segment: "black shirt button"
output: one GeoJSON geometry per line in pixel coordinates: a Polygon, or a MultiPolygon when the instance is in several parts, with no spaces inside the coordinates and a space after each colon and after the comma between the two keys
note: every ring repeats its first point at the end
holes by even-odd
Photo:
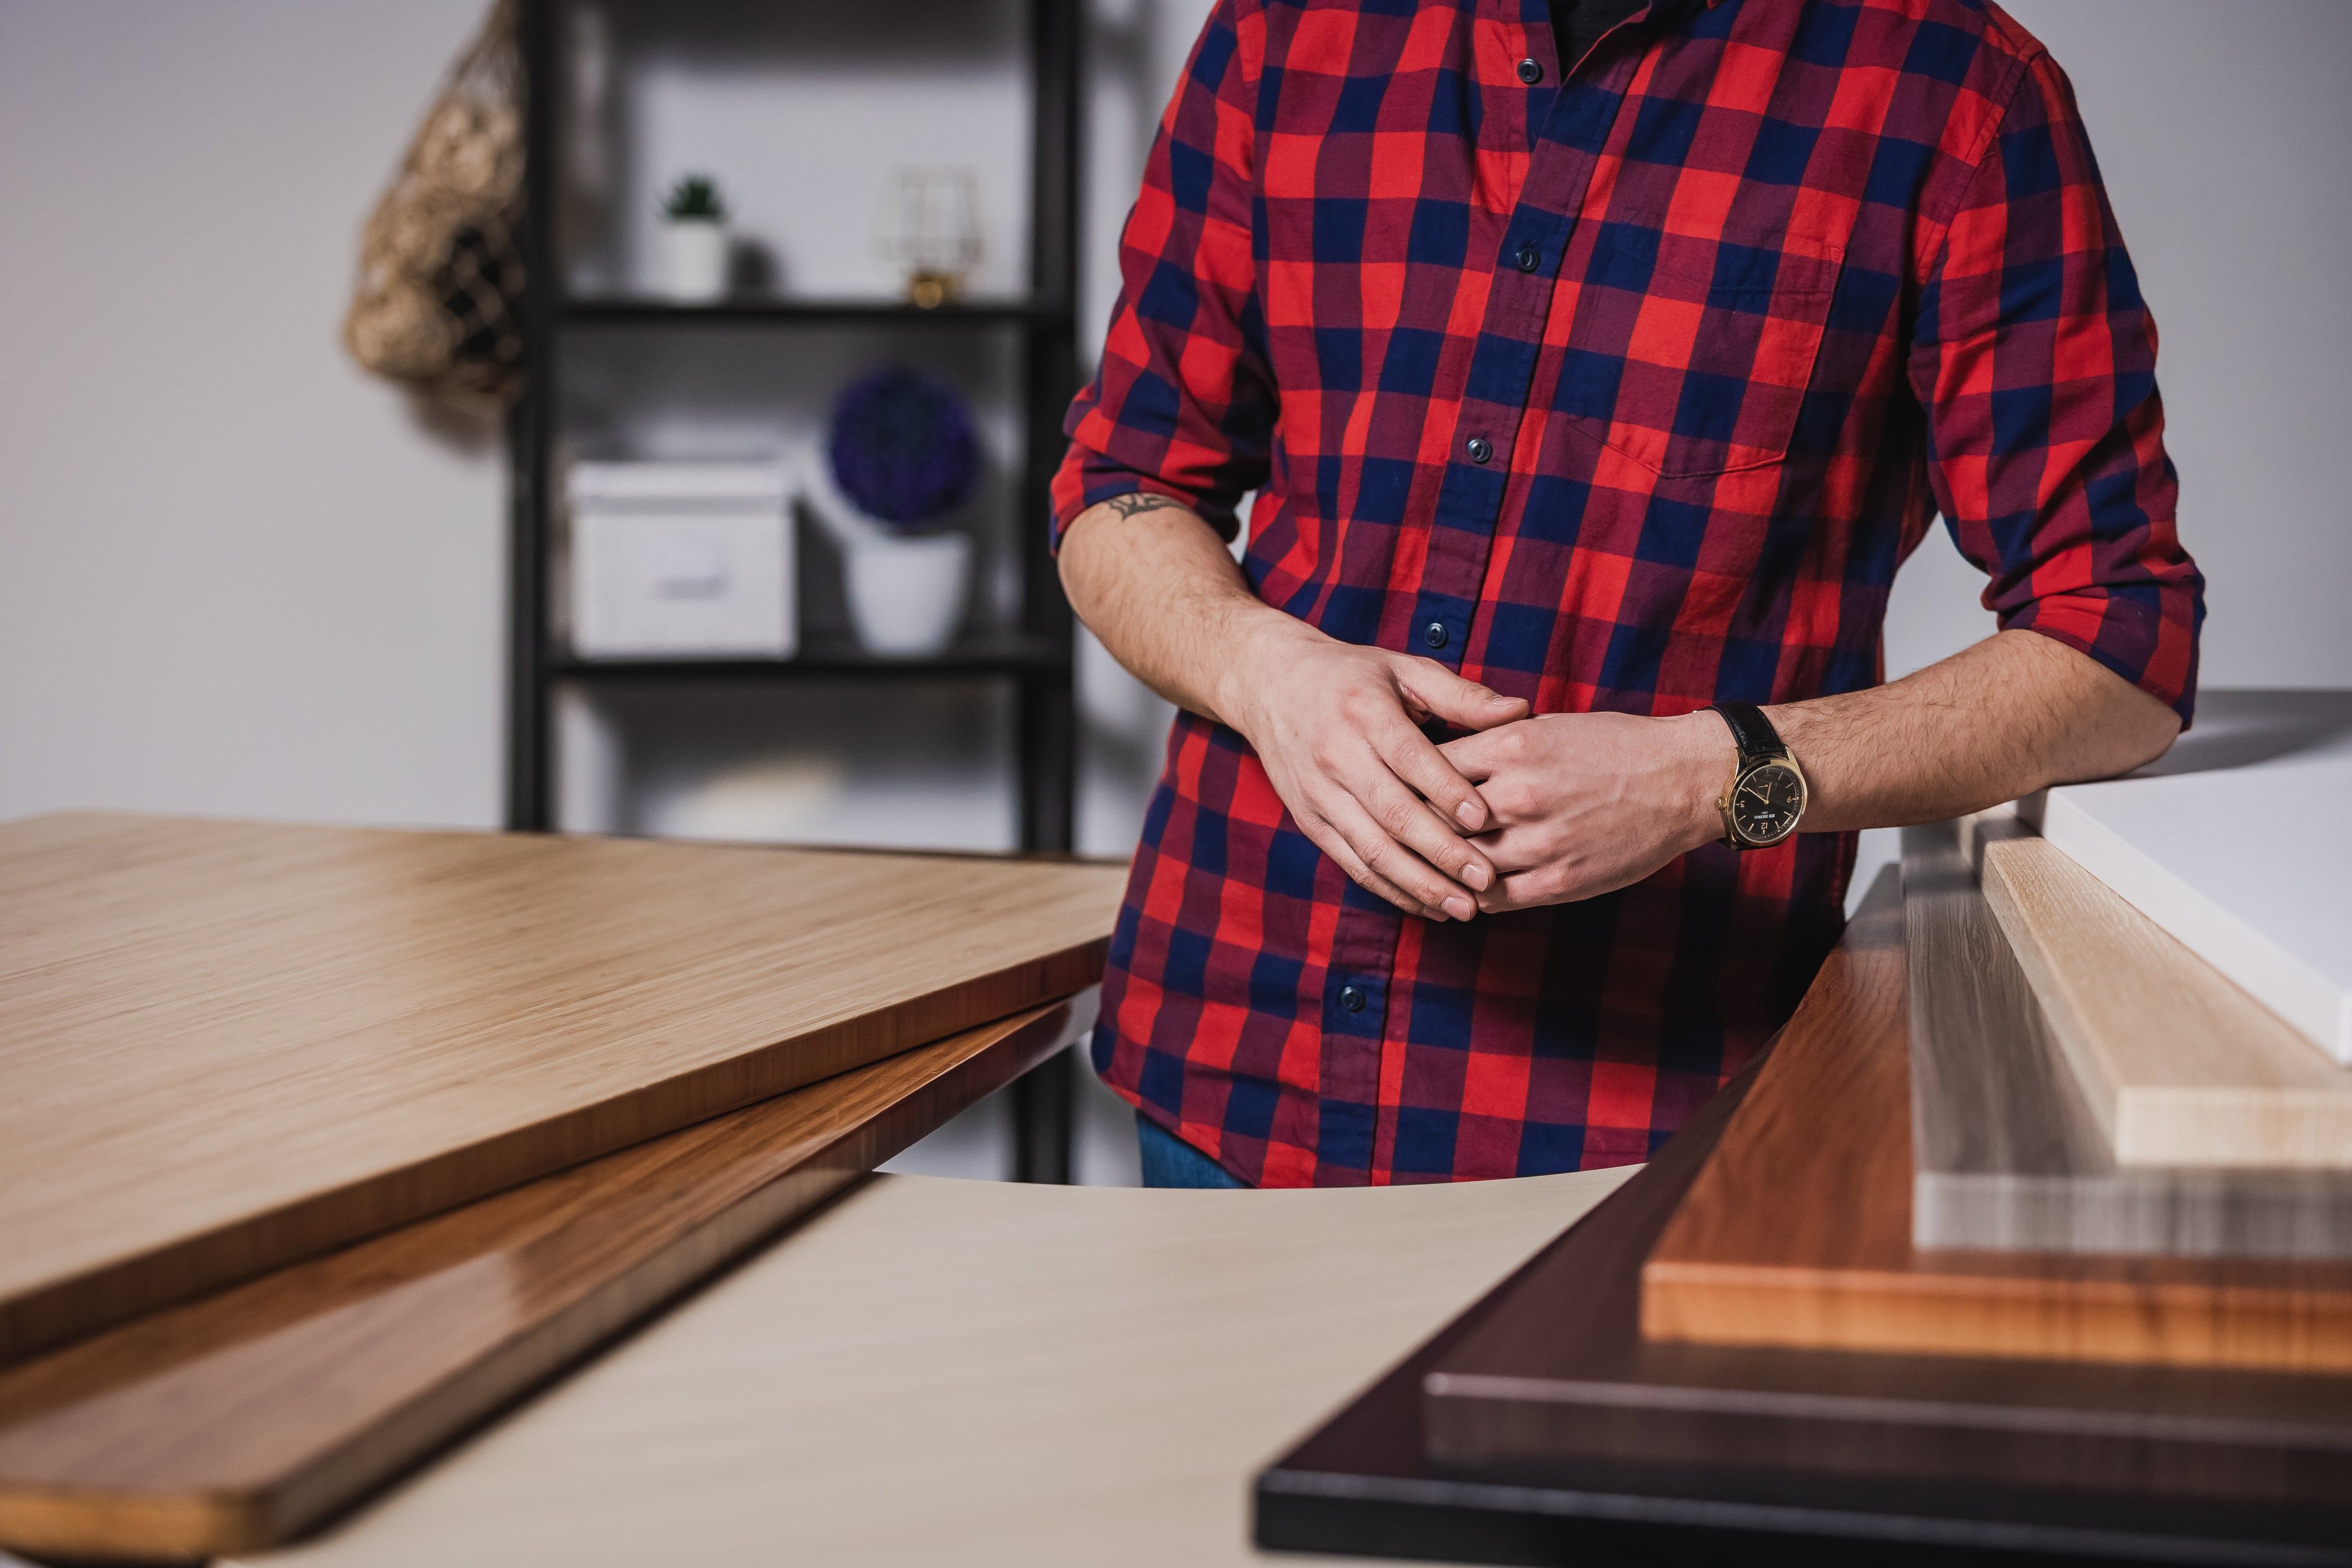
{"type": "Polygon", "coordinates": [[[1465,449],[1472,462],[1482,465],[1487,462],[1493,455],[1493,448],[1489,441],[1483,437],[1474,436],[1468,440],[1465,449]]]}
{"type": "Polygon", "coordinates": [[[1349,984],[1342,987],[1338,994],[1338,999],[1342,1009],[1351,1014],[1362,1012],[1368,999],[1365,993],[1360,986],[1349,984]]]}
{"type": "Polygon", "coordinates": [[[1522,244],[1517,253],[1516,259],[1520,271],[1533,273],[1541,264],[1541,254],[1537,246],[1530,242],[1522,244]]]}
{"type": "Polygon", "coordinates": [[[1444,648],[1448,641],[1448,631],[1443,623],[1433,621],[1424,628],[1424,639],[1428,646],[1433,649],[1444,648]]]}
{"type": "Polygon", "coordinates": [[[1518,78],[1525,85],[1533,86],[1541,81],[1544,73],[1541,65],[1535,59],[1530,58],[1521,59],[1517,68],[1518,78]]]}

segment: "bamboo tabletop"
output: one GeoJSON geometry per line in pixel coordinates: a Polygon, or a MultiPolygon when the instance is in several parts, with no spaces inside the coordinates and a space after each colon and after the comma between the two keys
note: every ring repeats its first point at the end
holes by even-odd
{"type": "Polygon", "coordinates": [[[1084,988],[1098,978],[1124,878],[1097,864],[69,815],[0,825],[0,1362],[1084,988]]]}
{"type": "Polygon", "coordinates": [[[181,1560],[275,1545],[344,1507],[440,1444],[842,1190],[864,1173],[1077,1037],[1096,1016],[1093,989],[655,1139],[0,1369],[0,1546],[80,1560],[181,1560]]]}

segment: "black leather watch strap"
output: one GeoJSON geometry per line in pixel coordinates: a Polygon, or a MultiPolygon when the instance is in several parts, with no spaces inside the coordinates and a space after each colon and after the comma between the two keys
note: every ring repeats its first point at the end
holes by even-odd
{"type": "Polygon", "coordinates": [[[1751,756],[1788,757],[1788,750],[1759,706],[1738,702],[1718,702],[1711,706],[1727,722],[1743,761],[1751,756]]]}

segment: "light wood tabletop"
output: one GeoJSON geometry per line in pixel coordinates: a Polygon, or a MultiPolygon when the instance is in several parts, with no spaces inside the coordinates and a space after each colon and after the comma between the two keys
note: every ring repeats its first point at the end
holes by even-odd
{"type": "Polygon", "coordinates": [[[1178,1568],[1266,1561],[1246,1542],[1251,1471],[1617,1186],[1626,1170],[1457,1185],[1261,1193],[1048,1187],[880,1175],[573,1377],[308,1543],[238,1563],[316,1568],[550,1563],[573,1567],[803,1563],[1178,1568]]]}
{"type": "Polygon", "coordinates": [[[78,815],[0,824],[0,1362],[1074,992],[1098,978],[1125,873],[1101,865],[78,815]]]}

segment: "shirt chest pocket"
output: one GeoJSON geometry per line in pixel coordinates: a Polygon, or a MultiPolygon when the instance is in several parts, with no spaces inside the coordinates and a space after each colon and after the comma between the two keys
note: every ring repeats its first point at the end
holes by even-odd
{"type": "Polygon", "coordinates": [[[1571,428],[1664,478],[1698,478],[1777,463],[1786,456],[1822,340],[1842,259],[1839,247],[1780,235],[1679,236],[1640,222],[1603,223],[1575,302],[1554,407],[1571,428]]]}

